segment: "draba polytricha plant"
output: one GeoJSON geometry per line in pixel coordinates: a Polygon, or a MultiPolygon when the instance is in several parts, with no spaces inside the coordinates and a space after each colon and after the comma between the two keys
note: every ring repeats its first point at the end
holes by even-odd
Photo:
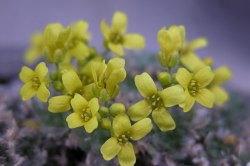
{"type": "Polygon", "coordinates": [[[228,67],[224,66],[214,69],[213,65],[213,61],[210,57],[202,59],[194,52],[198,49],[206,46],[208,41],[204,38],[199,38],[189,42],[186,41],[186,34],[185,27],[181,25],[173,25],[168,28],[164,27],[159,30],[157,36],[159,47],[158,58],[162,72],[156,73],[158,80],[154,80],[148,73],[144,72],[134,77],[134,83],[143,99],[126,108],[124,103],[116,102],[116,98],[120,90],[120,85],[126,78],[126,70],[124,57],[126,53],[125,49],[143,49],[145,46],[145,40],[142,35],[135,33],[127,33],[127,15],[118,11],[113,16],[111,25],[108,25],[105,20],[101,21],[100,27],[104,38],[103,43],[105,51],[102,53],[97,52],[97,49],[89,44],[91,36],[89,32],[89,24],[85,21],[81,20],[66,27],[64,27],[59,23],[48,24],[45,28],[43,33],[34,34],[31,41],[31,46],[25,54],[25,61],[29,64],[33,64],[42,57],[46,62],[40,62],[34,70],[24,66],[21,70],[19,76],[24,85],[20,88],[21,99],[25,101],[35,96],[42,102],[48,102],[48,110],[53,113],[71,111],[66,120],[69,128],[74,128],[83,127],[87,133],[91,133],[99,127],[104,130],[110,133],[110,138],[101,146],[100,151],[105,160],[111,160],[117,155],[120,165],[134,165],[136,161],[133,142],[141,139],[150,133],[154,124],[163,132],[176,129],[175,122],[168,110],[171,108],[181,107],[185,113],[190,111],[196,102],[207,108],[212,108],[215,104],[221,106],[228,98],[228,93],[220,86],[226,81],[230,79],[232,75],[228,67]]]}

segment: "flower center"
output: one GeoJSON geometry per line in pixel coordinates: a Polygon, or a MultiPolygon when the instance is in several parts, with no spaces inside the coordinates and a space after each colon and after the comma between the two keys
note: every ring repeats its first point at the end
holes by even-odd
{"type": "Polygon", "coordinates": [[[118,142],[120,145],[124,145],[128,143],[129,141],[129,136],[128,138],[129,132],[125,133],[127,134],[123,134],[117,138],[118,142]]]}
{"type": "Polygon", "coordinates": [[[81,115],[82,119],[86,122],[87,122],[92,118],[92,114],[90,108],[87,107],[83,109],[81,115]]]}
{"type": "Polygon", "coordinates": [[[189,84],[188,86],[188,90],[191,96],[196,96],[199,91],[200,87],[200,85],[197,81],[192,79],[189,84]]]}
{"type": "Polygon", "coordinates": [[[123,43],[123,36],[118,32],[112,32],[110,35],[110,41],[115,44],[118,44],[123,43]]]}
{"type": "Polygon", "coordinates": [[[39,78],[38,77],[34,77],[32,80],[32,86],[34,89],[38,89],[39,88],[41,83],[40,82],[39,78]]]}
{"type": "Polygon", "coordinates": [[[150,104],[151,102],[151,106],[153,110],[160,108],[164,106],[162,100],[158,95],[159,94],[156,94],[152,95],[153,96],[147,98],[147,100],[150,104]]]}

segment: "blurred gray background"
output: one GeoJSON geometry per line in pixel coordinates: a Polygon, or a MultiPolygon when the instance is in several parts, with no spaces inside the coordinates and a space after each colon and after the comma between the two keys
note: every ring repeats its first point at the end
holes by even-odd
{"type": "Polygon", "coordinates": [[[135,1],[129,0],[76,0],[72,1],[66,0],[44,0],[40,1],[28,0],[23,1],[5,0],[0,0],[0,80],[3,81],[13,78],[17,75],[21,67],[23,53],[28,46],[31,34],[37,31],[42,31],[44,26],[49,23],[60,21],[64,26],[80,19],[84,19],[90,23],[90,30],[92,34],[92,38],[91,43],[99,48],[102,46],[102,37],[99,26],[101,20],[106,19],[109,23],[115,10],[120,10],[128,14],[129,22],[128,32],[138,32],[146,36],[147,43],[146,50],[155,52],[158,50],[157,37],[157,31],[164,26],[168,27],[172,24],[182,24],[186,26],[187,34],[187,38],[190,40],[197,37],[203,36],[209,39],[209,46],[197,53],[203,56],[212,56],[215,60],[215,66],[226,65],[230,66],[233,72],[234,76],[229,85],[238,90],[250,94],[250,76],[249,72],[250,52],[250,1],[246,0],[163,0],[139,0],[135,1]]]}

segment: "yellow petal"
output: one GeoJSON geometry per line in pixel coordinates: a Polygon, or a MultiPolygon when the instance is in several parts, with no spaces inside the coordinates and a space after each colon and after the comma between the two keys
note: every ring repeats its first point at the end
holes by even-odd
{"type": "Polygon", "coordinates": [[[210,84],[210,83],[213,79],[214,78],[214,74],[209,66],[207,66],[203,68],[196,73],[193,78],[199,83],[201,88],[203,88],[210,84]]]}
{"type": "Polygon", "coordinates": [[[124,47],[130,49],[141,49],[145,47],[145,41],[144,36],[143,36],[139,34],[127,34],[126,36],[125,34],[124,41],[124,47]]]}
{"type": "Polygon", "coordinates": [[[186,98],[184,102],[178,105],[182,108],[183,108],[183,111],[186,112],[190,111],[193,106],[195,102],[195,100],[189,93],[187,89],[185,92],[186,98]]]}
{"type": "Polygon", "coordinates": [[[62,45],[63,47],[65,43],[69,37],[71,31],[71,27],[68,26],[68,27],[62,29],[59,34],[57,41],[57,44],[62,47],[62,45]]]}
{"type": "Polygon", "coordinates": [[[118,154],[119,164],[122,166],[133,166],[135,164],[136,160],[135,154],[133,146],[129,141],[128,143],[123,146],[122,147],[119,153],[118,154]]]}
{"type": "Polygon", "coordinates": [[[110,29],[107,25],[104,19],[103,21],[102,19],[101,24],[101,31],[105,39],[108,39],[109,38],[110,30],[110,29]]]}
{"type": "Polygon", "coordinates": [[[151,120],[152,119],[146,118],[145,118],[132,125],[130,132],[131,132],[131,139],[135,140],[139,140],[144,137],[151,131],[153,126],[151,120]]]}
{"type": "Polygon", "coordinates": [[[64,85],[66,89],[69,94],[73,94],[74,92],[82,87],[82,83],[76,72],[71,70],[72,71],[69,71],[63,74],[62,77],[63,85],[64,85]]]}
{"type": "Polygon", "coordinates": [[[225,82],[226,81],[230,80],[232,76],[232,72],[230,70],[227,66],[223,66],[215,70],[215,77],[213,81],[213,84],[219,85],[225,82]]]}
{"type": "Polygon", "coordinates": [[[92,114],[93,115],[94,115],[98,112],[99,108],[99,107],[98,99],[96,98],[92,98],[89,102],[89,106],[91,110],[92,114]]]}
{"type": "Polygon", "coordinates": [[[88,22],[87,22],[83,20],[80,20],[75,23],[74,24],[72,27],[72,31],[71,32],[72,36],[76,37],[77,38],[83,39],[87,41],[89,40],[90,36],[88,32],[87,33],[89,26],[88,22]]]}
{"type": "Polygon", "coordinates": [[[29,68],[25,66],[23,66],[20,73],[19,72],[19,77],[22,82],[27,82],[33,79],[35,75],[35,72],[33,71],[29,68]]]}
{"type": "Polygon", "coordinates": [[[195,96],[197,102],[202,105],[208,108],[212,108],[215,100],[215,97],[213,93],[207,89],[201,89],[197,95],[196,94],[196,98],[195,96]]]}
{"type": "Polygon", "coordinates": [[[179,68],[176,75],[176,79],[180,85],[184,87],[185,88],[187,88],[192,78],[192,75],[188,72],[190,71],[188,71],[184,68],[179,68]]]}
{"type": "Polygon", "coordinates": [[[171,116],[170,113],[163,108],[162,109],[153,111],[152,114],[153,119],[155,123],[159,128],[162,131],[167,131],[175,129],[176,126],[174,121],[171,116]]]}
{"type": "Polygon", "coordinates": [[[40,80],[40,81],[44,80],[44,79],[46,76],[48,72],[48,69],[45,63],[44,62],[40,62],[42,63],[39,63],[35,69],[35,71],[40,80]]]}
{"type": "Polygon", "coordinates": [[[84,125],[84,122],[80,115],[76,113],[72,113],[66,118],[67,124],[68,122],[68,127],[71,128],[75,128],[80,127],[84,125]]]}
{"type": "Polygon", "coordinates": [[[70,51],[72,55],[73,56],[77,58],[79,60],[83,60],[88,57],[90,53],[89,49],[86,44],[82,42],[78,42],[78,44],[70,51]]]}
{"type": "Polygon", "coordinates": [[[20,95],[22,96],[22,100],[26,101],[27,100],[31,98],[36,94],[37,90],[32,87],[32,82],[27,82],[29,83],[24,84],[20,90],[20,95]]]}
{"type": "Polygon", "coordinates": [[[56,113],[68,111],[71,108],[70,105],[71,96],[63,95],[61,96],[56,96],[49,99],[48,104],[49,104],[48,109],[51,112],[56,113]]]}
{"type": "Polygon", "coordinates": [[[206,66],[206,64],[195,54],[191,52],[186,54],[182,56],[181,57],[181,61],[182,65],[183,65],[190,70],[190,71],[195,72],[206,66]]]}
{"type": "Polygon", "coordinates": [[[84,97],[76,93],[74,97],[71,101],[71,103],[72,107],[75,112],[81,112],[83,108],[88,106],[88,103],[84,97]]]}
{"type": "Polygon", "coordinates": [[[130,115],[131,120],[136,121],[140,120],[147,117],[151,112],[152,110],[151,106],[144,100],[142,100],[133,105],[128,109],[129,117],[130,115]]]}
{"type": "Polygon", "coordinates": [[[117,31],[121,33],[122,33],[126,32],[127,24],[127,18],[126,14],[118,11],[113,15],[112,22],[112,29],[113,31],[117,31]]]}
{"type": "Polygon", "coordinates": [[[150,97],[155,94],[157,93],[157,89],[155,84],[151,77],[150,77],[148,73],[145,72],[139,75],[135,76],[135,84],[138,90],[143,97],[150,97]]]}
{"type": "Polygon", "coordinates": [[[207,46],[208,44],[208,42],[206,38],[198,38],[193,40],[188,44],[188,48],[186,48],[190,51],[196,50],[207,46]]]}
{"type": "Polygon", "coordinates": [[[111,51],[112,52],[120,56],[123,56],[124,54],[123,46],[119,44],[116,44],[108,43],[108,47],[111,51]]]}
{"type": "Polygon", "coordinates": [[[35,48],[31,48],[29,49],[25,52],[24,59],[25,63],[29,64],[30,65],[34,64],[41,56],[41,52],[39,51],[35,48]]]}
{"type": "Polygon", "coordinates": [[[50,92],[44,83],[42,83],[38,89],[37,94],[36,95],[39,100],[43,102],[47,102],[49,95],[50,97],[50,92]]]}
{"type": "Polygon", "coordinates": [[[222,106],[228,99],[229,98],[228,94],[225,90],[218,86],[215,86],[210,89],[211,91],[215,96],[215,102],[218,106],[222,106]]]}
{"type": "Polygon", "coordinates": [[[95,115],[94,117],[92,117],[89,121],[84,124],[84,127],[87,133],[91,133],[98,127],[98,123],[97,118],[95,115]]]}
{"type": "Polygon", "coordinates": [[[179,104],[185,101],[186,97],[185,93],[184,92],[183,87],[182,87],[179,85],[174,85],[176,86],[172,86],[168,88],[166,88],[158,93],[162,100],[163,100],[165,107],[171,107],[175,105],[179,104]]]}
{"type": "Polygon", "coordinates": [[[56,42],[60,32],[63,28],[61,24],[59,23],[52,23],[54,24],[49,24],[45,27],[44,34],[44,41],[47,46],[51,48],[55,47],[56,42]]]}
{"type": "Polygon", "coordinates": [[[117,139],[113,137],[112,137],[108,139],[102,146],[100,150],[102,155],[105,160],[110,160],[114,158],[119,152],[121,150],[121,146],[118,143],[117,139]]]}
{"type": "Polygon", "coordinates": [[[117,115],[113,120],[113,125],[114,133],[118,138],[121,134],[125,133],[125,132],[130,130],[131,124],[129,119],[127,115],[123,114],[119,114],[121,115],[117,115]]]}
{"type": "Polygon", "coordinates": [[[125,66],[125,61],[124,59],[115,57],[115,58],[110,59],[108,62],[106,72],[106,76],[109,77],[112,72],[117,69],[124,68],[125,66]]]}
{"type": "Polygon", "coordinates": [[[115,92],[117,84],[121,83],[126,77],[126,70],[123,68],[119,68],[121,69],[114,70],[111,74],[107,81],[106,82],[106,88],[107,90],[110,95],[110,96],[114,96],[113,95],[115,92]]]}

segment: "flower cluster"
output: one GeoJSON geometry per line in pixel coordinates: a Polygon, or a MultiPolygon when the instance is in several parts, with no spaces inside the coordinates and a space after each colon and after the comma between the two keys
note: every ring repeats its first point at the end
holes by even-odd
{"type": "Polygon", "coordinates": [[[33,64],[43,57],[50,69],[41,61],[37,66],[34,71],[26,66],[22,67],[19,77],[24,84],[20,91],[23,100],[25,101],[35,96],[42,102],[48,102],[48,110],[53,113],[66,112],[72,112],[65,118],[69,128],[84,127],[87,133],[93,133],[98,127],[110,133],[110,138],[101,146],[100,150],[105,160],[111,160],[117,155],[120,165],[134,165],[136,161],[133,142],[141,139],[151,132],[154,123],[157,127],[154,129],[164,132],[175,129],[176,125],[175,121],[172,117],[170,111],[178,106],[182,108],[184,112],[190,111],[196,102],[205,107],[211,108],[216,104],[222,106],[228,98],[228,94],[221,86],[224,82],[229,80],[232,75],[228,67],[223,66],[213,70],[213,62],[211,58],[201,59],[196,55],[195,50],[207,45],[206,39],[200,38],[190,42],[186,42],[186,36],[185,27],[174,25],[169,28],[164,27],[160,29],[157,36],[159,45],[158,59],[163,71],[156,73],[158,80],[154,80],[148,73],[144,72],[135,76],[134,82],[143,99],[135,102],[126,108],[125,103],[117,103],[116,98],[120,90],[120,85],[125,79],[127,74],[124,56],[126,53],[123,49],[141,49],[145,47],[145,40],[142,35],[135,33],[126,33],[128,23],[126,14],[119,12],[115,12],[110,26],[103,20],[101,21],[100,28],[104,38],[103,42],[105,50],[103,53],[99,53],[96,48],[88,44],[91,37],[88,30],[89,26],[86,21],[81,20],[66,27],[64,27],[59,23],[48,24],[45,28],[43,33],[37,33],[32,37],[31,46],[25,54],[25,61],[29,64],[33,64]]]}

